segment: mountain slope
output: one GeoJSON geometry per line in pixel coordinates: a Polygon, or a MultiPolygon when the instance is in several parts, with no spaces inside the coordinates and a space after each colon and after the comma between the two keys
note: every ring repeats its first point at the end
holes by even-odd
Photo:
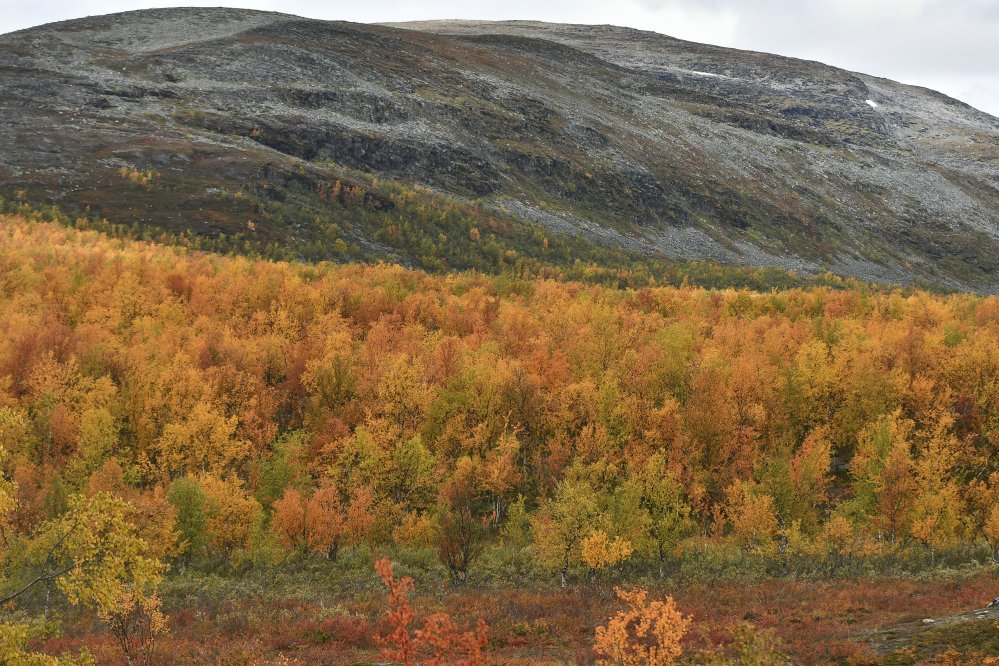
{"type": "Polygon", "coordinates": [[[999,120],[937,93],[806,61],[695,44],[632,29],[531,23],[437,22],[384,26],[308,20],[280,14],[224,9],[147,10],[65,22],[0,36],[0,185],[6,194],[97,211],[111,220],[212,237],[220,234],[286,249],[308,258],[367,259],[382,257],[435,269],[469,265],[469,236],[501,260],[511,252],[559,262],[615,256],[702,259],[811,272],[826,270],[881,281],[922,281],[994,291],[999,289],[999,120]]]}

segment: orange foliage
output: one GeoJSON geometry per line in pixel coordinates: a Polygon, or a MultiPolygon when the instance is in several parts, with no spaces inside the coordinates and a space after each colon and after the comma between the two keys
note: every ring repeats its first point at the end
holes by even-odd
{"type": "Polygon", "coordinates": [[[304,548],[307,542],[307,528],[306,515],[303,498],[299,492],[292,488],[287,488],[282,497],[274,502],[272,508],[271,527],[279,536],[282,545],[288,548],[304,548]]]}
{"type": "Polygon", "coordinates": [[[627,607],[609,619],[606,625],[597,628],[594,650],[604,658],[598,663],[608,666],[668,666],[675,663],[682,652],[680,642],[690,623],[690,618],[683,616],[676,608],[672,598],[667,597],[662,601],[647,601],[648,593],[643,590],[626,591],[616,587],[617,597],[625,602],[627,607]]]}
{"type": "MultiPolygon", "coordinates": [[[[250,547],[267,518],[283,545],[335,557],[340,548],[387,543],[409,516],[433,517],[441,559],[455,563],[459,579],[480,548],[505,530],[510,502],[523,498],[519,543],[533,539],[539,562],[567,581],[584,566],[582,539],[597,529],[633,545],[635,566],[664,567],[686,540],[711,538],[767,558],[784,551],[780,537],[796,532],[802,554],[850,528],[850,554],[929,548],[935,554],[996,550],[999,534],[994,482],[999,411],[999,308],[996,297],[906,291],[799,289],[761,293],[693,288],[616,289],[548,279],[473,274],[432,275],[395,266],[301,265],[183,251],[3,216],[0,225],[0,442],[10,455],[5,469],[18,488],[8,528],[26,535],[63,506],[67,490],[110,489],[132,501],[158,551],[169,557],[170,511],[164,490],[182,476],[196,477],[209,499],[200,518],[193,493],[184,531],[200,552],[230,555],[250,547]],[[676,487],[652,488],[638,473],[655,459],[676,487]],[[278,455],[285,440],[297,442],[294,455],[278,455]]],[[[424,543],[432,529],[399,529],[400,539],[424,543]]]]}

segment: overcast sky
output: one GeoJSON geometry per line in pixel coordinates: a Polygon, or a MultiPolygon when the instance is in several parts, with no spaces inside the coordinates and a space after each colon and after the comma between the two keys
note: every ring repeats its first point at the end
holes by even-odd
{"type": "Polygon", "coordinates": [[[937,89],[999,117],[999,0],[492,0],[485,2],[474,0],[235,0],[177,0],[173,2],[109,0],[0,0],[0,33],[53,21],[140,8],[178,6],[231,6],[281,11],[315,18],[373,22],[445,18],[488,19],[525,19],[577,23],[609,23],[654,31],[689,40],[817,60],[837,66],[937,89]]]}

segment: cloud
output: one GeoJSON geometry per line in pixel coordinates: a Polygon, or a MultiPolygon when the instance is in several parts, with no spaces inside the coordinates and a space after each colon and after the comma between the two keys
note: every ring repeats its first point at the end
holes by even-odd
{"type": "Polygon", "coordinates": [[[999,3],[989,0],[824,0],[811,3],[764,0],[760,2],[732,2],[728,6],[740,6],[738,26],[731,45],[742,48],[759,49],[812,60],[936,89],[997,115],[999,108],[999,3]]]}
{"type": "Polygon", "coordinates": [[[0,33],[46,22],[146,7],[226,5],[285,12],[317,18],[375,22],[440,18],[525,19],[579,23],[608,23],[655,31],[685,39],[816,60],[837,66],[937,89],[999,116],[999,0],[615,0],[507,0],[503,2],[463,0],[379,0],[351,1],[307,0],[178,0],[164,2],[153,0],[0,0],[0,33]]]}

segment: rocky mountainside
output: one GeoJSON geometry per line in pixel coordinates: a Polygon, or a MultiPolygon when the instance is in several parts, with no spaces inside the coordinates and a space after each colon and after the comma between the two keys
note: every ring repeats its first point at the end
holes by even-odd
{"type": "Polygon", "coordinates": [[[869,279],[999,291],[999,120],[938,93],[807,61],[696,44],[633,29],[526,22],[438,22],[374,26],[311,20],[273,13],[223,9],[177,9],[133,12],[58,23],[0,36],[0,194],[103,216],[115,223],[277,249],[305,258],[390,259],[433,269],[473,266],[472,251],[499,261],[518,255],[553,262],[603,258],[700,259],[809,272],[828,271],[869,279]]]}

